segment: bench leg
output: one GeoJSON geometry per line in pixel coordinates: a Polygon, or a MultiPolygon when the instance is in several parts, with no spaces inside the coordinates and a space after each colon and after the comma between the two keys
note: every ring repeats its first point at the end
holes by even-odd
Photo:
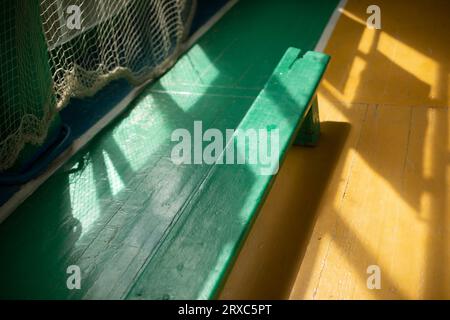
{"type": "Polygon", "coordinates": [[[304,120],[294,144],[301,146],[314,146],[317,144],[320,134],[320,124],[317,95],[314,99],[310,109],[304,120]]]}

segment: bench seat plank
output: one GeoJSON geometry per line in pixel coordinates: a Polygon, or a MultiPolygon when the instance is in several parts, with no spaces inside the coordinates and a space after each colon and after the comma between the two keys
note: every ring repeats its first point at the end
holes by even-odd
{"type": "MultiPolygon", "coordinates": [[[[145,268],[127,298],[134,299],[207,299],[215,297],[225,275],[237,254],[274,178],[270,175],[260,175],[260,164],[248,165],[214,165],[194,196],[190,200],[177,221],[145,268]]],[[[294,140],[311,107],[318,86],[328,63],[329,57],[321,53],[309,52],[302,57],[298,49],[290,48],[286,53],[265,87],[239,125],[238,129],[280,129],[280,164],[284,158],[287,150],[294,140]]]]}

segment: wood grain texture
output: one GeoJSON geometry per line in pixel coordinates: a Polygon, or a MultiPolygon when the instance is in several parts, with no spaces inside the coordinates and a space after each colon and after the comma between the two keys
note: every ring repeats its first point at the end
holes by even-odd
{"type": "MultiPolygon", "coordinates": [[[[216,296],[223,279],[241,246],[254,219],[268,192],[274,176],[260,173],[265,166],[260,163],[254,164],[248,163],[244,165],[213,165],[179,214],[171,230],[164,238],[160,246],[145,266],[127,298],[134,299],[210,299],[216,296]]],[[[286,53],[266,85],[236,128],[245,132],[250,129],[279,130],[280,162],[281,164],[309,110],[317,87],[327,66],[329,57],[320,53],[308,52],[302,57],[298,49],[291,48],[286,53]]],[[[258,152],[257,146],[248,145],[245,151],[246,159],[251,154],[258,152]]],[[[235,147],[237,139],[233,137],[226,149],[235,147]]]]}
{"type": "Polygon", "coordinates": [[[220,296],[225,299],[247,298],[258,299],[450,299],[450,204],[448,164],[450,88],[449,83],[450,43],[447,39],[450,28],[448,17],[449,2],[444,0],[422,1],[376,1],[381,9],[382,29],[378,31],[366,29],[366,9],[373,1],[348,0],[325,52],[333,57],[319,91],[319,98],[322,133],[319,143],[314,149],[292,147],[220,296]],[[367,290],[367,267],[374,264],[381,267],[381,290],[367,290]]]}
{"type": "Polygon", "coordinates": [[[382,30],[368,30],[364,25],[367,15],[364,10],[372,3],[368,1],[349,1],[325,52],[332,54],[334,59],[319,94],[322,115],[330,119],[340,119],[351,124],[355,139],[344,148],[338,166],[342,168],[334,173],[317,214],[318,218],[291,294],[292,299],[450,299],[449,181],[448,173],[449,71],[450,44],[446,40],[450,26],[446,17],[449,7],[448,1],[378,1],[382,15],[382,30]],[[368,277],[367,268],[371,265],[379,265],[381,272],[381,290],[368,290],[366,282],[368,277]],[[353,116],[364,111],[363,118],[353,116]]]}
{"type": "MultiPolygon", "coordinates": [[[[109,126],[45,183],[0,226],[0,298],[105,299],[136,298],[142,285],[155,285],[154,290],[144,290],[142,297],[170,298],[181,297],[209,297],[213,295],[240,240],[249,224],[249,212],[239,215],[244,206],[250,208],[260,201],[267,182],[255,182],[253,174],[243,166],[214,171],[214,180],[209,165],[175,166],[169,158],[171,149],[170,135],[175,128],[192,128],[194,120],[202,120],[204,128],[237,128],[288,47],[295,46],[305,50],[313,48],[334,7],[332,1],[318,1],[313,3],[260,1],[256,7],[253,1],[242,0],[193,47],[178,62],[171,71],[145,90],[133,103],[126,113],[109,126]],[[80,291],[69,291],[66,286],[67,268],[71,265],[79,265],[82,271],[82,285],[80,291]],[[167,265],[169,254],[176,262],[183,256],[183,264],[167,265]],[[227,208],[231,213],[224,225],[222,207],[227,208]],[[178,280],[163,286],[163,278],[178,280]],[[238,193],[233,197],[225,192],[228,188],[238,193]],[[192,255],[176,251],[187,247],[192,255]],[[160,278],[153,278],[152,270],[158,270],[160,278]],[[180,281],[178,272],[182,272],[187,276],[180,281]],[[213,183],[216,179],[225,181],[221,185],[213,183]],[[239,189],[239,184],[247,189],[248,194],[239,189]],[[159,270],[155,257],[164,268],[159,270]],[[316,10],[317,14],[313,19],[310,14],[316,10]],[[216,198],[213,190],[223,196],[216,198]],[[187,218],[190,209],[193,219],[187,218]],[[281,21],[274,25],[267,21],[281,21]],[[195,232],[200,238],[191,237],[195,232]],[[147,278],[154,283],[146,283],[147,278]]],[[[272,114],[282,116],[285,125],[295,131],[291,124],[298,119],[286,117],[293,114],[290,103],[272,114]]],[[[305,103],[312,88],[306,85],[307,95],[294,97],[305,103]]]]}

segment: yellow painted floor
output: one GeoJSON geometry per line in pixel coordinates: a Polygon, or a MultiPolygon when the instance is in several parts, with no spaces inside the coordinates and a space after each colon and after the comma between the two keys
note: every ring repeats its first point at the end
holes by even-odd
{"type": "Polygon", "coordinates": [[[319,101],[323,132],[319,147],[310,149],[294,148],[290,151],[263,209],[225,285],[220,298],[327,299],[450,299],[450,137],[450,118],[448,110],[450,106],[450,2],[446,0],[377,0],[381,10],[382,30],[366,29],[366,9],[373,1],[349,0],[325,51],[332,56],[332,62],[319,92],[319,101]],[[378,265],[381,271],[381,290],[367,289],[367,267],[378,265]]]}

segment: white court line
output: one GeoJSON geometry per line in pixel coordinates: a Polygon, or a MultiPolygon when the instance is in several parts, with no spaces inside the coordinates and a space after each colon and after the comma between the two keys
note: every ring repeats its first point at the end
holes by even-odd
{"type": "Polygon", "coordinates": [[[341,0],[334,11],[328,23],[323,32],[321,37],[318,42],[315,48],[315,51],[322,52],[324,51],[335,28],[338,21],[347,2],[347,0],[341,0]]]}

